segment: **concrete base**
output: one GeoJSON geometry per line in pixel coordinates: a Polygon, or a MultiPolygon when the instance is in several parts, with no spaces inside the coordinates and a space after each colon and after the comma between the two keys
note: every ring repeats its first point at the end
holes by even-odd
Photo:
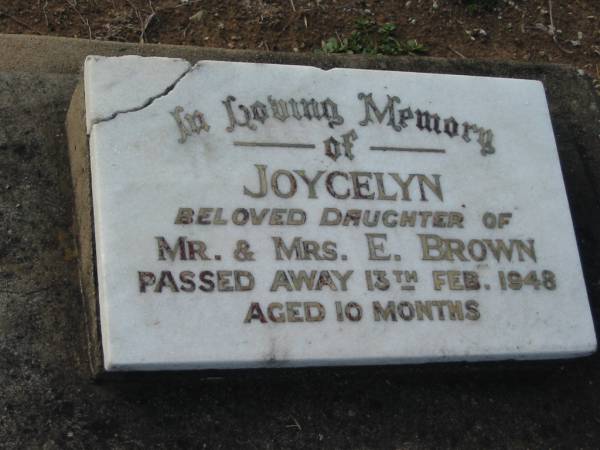
{"type": "Polygon", "coordinates": [[[587,79],[568,67],[421,58],[320,57],[309,55],[234,52],[194,48],[132,45],[22,36],[0,36],[0,138],[0,232],[3,238],[0,252],[0,442],[6,448],[123,448],[254,447],[258,448],[329,447],[534,447],[594,447],[600,439],[600,428],[596,405],[600,404],[600,355],[571,362],[461,365],[417,367],[259,371],[212,374],[137,375],[117,380],[91,382],[89,366],[90,356],[77,265],[78,254],[73,233],[73,196],[65,131],[66,112],[78,78],[78,70],[86,54],[150,54],[201,59],[232,59],[286,63],[501,76],[541,79],[546,87],[594,316],[599,318],[600,280],[600,205],[598,199],[600,176],[600,104],[587,79]]]}

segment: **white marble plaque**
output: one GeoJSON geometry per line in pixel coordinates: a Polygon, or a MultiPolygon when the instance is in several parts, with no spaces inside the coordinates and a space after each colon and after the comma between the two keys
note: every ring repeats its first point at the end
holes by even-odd
{"type": "Polygon", "coordinates": [[[90,56],[85,65],[86,114],[90,145],[100,316],[106,370],[144,370],[412,363],[437,361],[565,358],[589,354],[596,349],[596,339],[543,85],[538,81],[398,72],[339,69],[325,71],[310,67],[202,61],[193,66],[182,60],[134,57],[108,58],[90,56]]]}

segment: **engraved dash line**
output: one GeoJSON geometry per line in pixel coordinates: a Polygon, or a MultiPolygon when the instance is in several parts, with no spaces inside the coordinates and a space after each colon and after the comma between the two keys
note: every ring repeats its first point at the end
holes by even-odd
{"type": "Polygon", "coordinates": [[[415,286],[401,286],[401,290],[409,291],[413,291],[415,290],[415,286]]]}
{"type": "Polygon", "coordinates": [[[424,148],[407,148],[403,147],[381,146],[370,146],[370,150],[385,151],[411,152],[418,153],[446,153],[446,149],[424,148]]]}
{"type": "Polygon", "coordinates": [[[274,142],[256,142],[238,141],[234,141],[234,146],[249,147],[254,147],[277,148],[288,148],[313,149],[317,147],[313,144],[288,143],[274,142]]]}

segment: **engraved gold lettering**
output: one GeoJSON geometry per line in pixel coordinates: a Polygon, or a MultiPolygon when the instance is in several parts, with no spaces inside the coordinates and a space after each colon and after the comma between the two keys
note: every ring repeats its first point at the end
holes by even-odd
{"type": "Polygon", "coordinates": [[[249,308],[243,323],[249,323],[253,320],[258,320],[262,323],[268,323],[261,308],[259,303],[255,302],[252,302],[249,308]]]}
{"type": "Polygon", "coordinates": [[[267,165],[262,165],[256,164],[255,167],[257,168],[259,180],[259,189],[258,193],[251,192],[245,185],[243,189],[243,193],[248,196],[255,198],[260,198],[264,197],[267,193],[267,178],[266,173],[267,165]]]}
{"type": "Polygon", "coordinates": [[[367,239],[369,255],[369,260],[378,260],[382,261],[391,259],[391,255],[382,253],[384,250],[384,244],[381,242],[377,243],[375,239],[387,240],[387,235],[383,233],[366,233],[365,235],[367,239]]]}

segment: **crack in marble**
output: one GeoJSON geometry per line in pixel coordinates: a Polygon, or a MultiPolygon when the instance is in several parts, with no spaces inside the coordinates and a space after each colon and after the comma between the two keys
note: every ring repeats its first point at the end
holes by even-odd
{"type": "Polygon", "coordinates": [[[167,96],[177,85],[185,77],[200,65],[199,62],[193,65],[188,63],[189,67],[161,92],[159,94],[149,97],[142,105],[135,107],[122,110],[118,110],[106,117],[96,118],[91,121],[88,133],[89,136],[94,126],[101,123],[110,121],[123,114],[140,111],[148,107],[158,99],[167,96]]]}

